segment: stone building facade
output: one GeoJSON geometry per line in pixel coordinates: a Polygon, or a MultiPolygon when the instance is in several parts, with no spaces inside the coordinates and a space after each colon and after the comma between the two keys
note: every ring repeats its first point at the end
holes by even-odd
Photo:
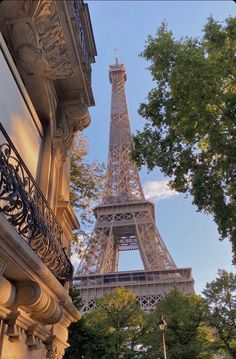
{"type": "Polygon", "coordinates": [[[73,230],[80,227],[69,201],[69,180],[72,142],[76,132],[81,131],[90,123],[88,108],[94,104],[91,82],[91,65],[96,55],[96,50],[88,7],[82,0],[2,0],[0,4],[0,241],[0,359],[61,359],[67,346],[68,328],[70,323],[79,319],[80,314],[74,306],[68,294],[68,284],[73,274],[73,268],[70,262],[70,250],[73,230]]]}

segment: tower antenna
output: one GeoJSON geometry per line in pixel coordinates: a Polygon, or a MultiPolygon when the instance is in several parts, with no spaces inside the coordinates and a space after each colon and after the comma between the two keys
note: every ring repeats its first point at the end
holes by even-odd
{"type": "Polygon", "coordinates": [[[115,63],[117,66],[119,62],[118,61],[118,49],[115,49],[115,63]]]}

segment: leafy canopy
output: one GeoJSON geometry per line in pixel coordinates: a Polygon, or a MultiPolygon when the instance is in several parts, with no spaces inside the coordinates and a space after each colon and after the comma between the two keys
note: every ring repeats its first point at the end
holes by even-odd
{"type": "MultiPolygon", "coordinates": [[[[69,339],[68,337],[69,346],[65,352],[64,359],[97,359],[102,358],[105,353],[106,349],[104,345],[104,337],[102,333],[99,333],[95,327],[92,328],[87,326],[85,317],[83,317],[78,321],[71,324],[69,328],[69,339]]],[[[73,303],[77,309],[81,309],[82,301],[78,287],[72,286],[70,289],[70,295],[72,299],[73,303]]]]}
{"type": "Polygon", "coordinates": [[[89,328],[97,328],[98,332],[103,334],[105,339],[106,354],[103,358],[116,359],[127,358],[125,359],[134,358],[141,358],[141,354],[137,349],[137,347],[143,334],[145,313],[137,306],[135,295],[131,292],[122,288],[117,288],[111,293],[106,295],[97,301],[97,308],[86,315],[86,321],[89,328]]]}
{"type": "Polygon", "coordinates": [[[148,94],[146,103],[140,104],[139,113],[147,120],[142,132],[138,131],[134,138],[133,157],[139,166],[146,165],[151,170],[156,166],[160,167],[164,174],[172,178],[170,182],[171,187],[180,192],[189,193],[193,196],[193,202],[197,207],[199,211],[205,211],[212,214],[218,227],[221,239],[228,237],[231,241],[234,255],[234,263],[236,263],[236,115],[236,17],[228,17],[223,25],[209,17],[203,31],[204,35],[202,39],[192,38],[185,38],[177,41],[164,22],[159,29],[155,37],[149,36],[142,56],[150,62],[150,70],[155,86],[148,94]]]}
{"type": "Polygon", "coordinates": [[[205,301],[209,308],[208,322],[211,326],[215,328],[219,339],[219,345],[221,348],[225,348],[232,358],[236,358],[236,274],[230,273],[224,270],[218,270],[218,277],[214,280],[206,285],[206,287],[203,292],[204,297],[205,301]]]}
{"type": "Polygon", "coordinates": [[[157,306],[155,312],[149,314],[149,328],[148,333],[144,339],[147,347],[147,358],[156,358],[158,353],[158,357],[162,358],[163,349],[162,340],[162,335],[158,326],[158,322],[161,315],[165,318],[167,325],[165,336],[168,358],[173,359],[190,359],[188,358],[194,359],[198,358],[211,359],[212,355],[211,341],[212,337],[212,329],[207,327],[204,320],[207,310],[207,308],[201,297],[193,294],[191,295],[185,294],[177,289],[173,289],[157,306]]]}
{"type": "MultiPolygon", "coordinates": [[[[79,321],[71,325],[69,329],[69,338],[70,348],[67,349],[65,358],[70,359],[149,359],[163,359],[163,338],[158,325],[161,314],[168,324],[165,334],[167,353],[169,359],[212,359],[214,354],[220,354],[226,359],[235,358],[236,352],[236,332],[236,275],[221,270],[215,281],[207,284],[204,293],[204,301],[201,296],[183,293],[177,289],[173,289],[158,305],[155,311],[146,314],[138,307],[134,293],[122,288],[117,288],[111,293],[98,300],[96,309],[88,313],[79,321]]],[[[71,294],[74,303],[79,309],[81,301],[78,288],[72,288],[71,294]]]]}
{"type": "Polygon", "coordinates": [[[104,187],[105,175],[105,168],[104,164],[96,161],[88,162],[87,158],[88,152],[88,141],[86,137],[79,133],[74,143],[72,158],[70,182],[70,200],[72,205],[75,209],[79,215],[82,223],[90,223],[92,214],[92,206],[96,200],[97,202],[104,187]]]}

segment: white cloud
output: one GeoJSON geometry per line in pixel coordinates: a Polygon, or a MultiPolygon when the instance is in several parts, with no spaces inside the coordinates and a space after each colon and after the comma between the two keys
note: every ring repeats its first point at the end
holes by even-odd
{"type": "Polygon", "coordinates": [[[169,180],[163,180],[159,181],[148,181],[143,184],[143,188],[146,199],[155,200],[159,200],[172,198],[178,196],[179,194],[178,192],[169,188],[168,184],[169,180]]]}

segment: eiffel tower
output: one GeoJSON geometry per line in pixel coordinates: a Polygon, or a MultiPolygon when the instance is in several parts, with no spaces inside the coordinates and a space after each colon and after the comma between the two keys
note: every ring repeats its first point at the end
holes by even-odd
{"type": "Polygon", "coordinates": [[[107,181],[101,204],[94,209],[96,221],[94,230],[75,277],[75,283],[79,286],[83,304],[82,314],[95,307],[95,299],[100,297],[118,287],[124,287],[131,290],[135,293],[138,302],[143,309],[147,311],[153,310],[161,299],[175,286],[187,293],[194,293],[194,282],[191,275],[191,268],[178,268],[168,251],[157,229],[155,222],[155,211],[154,204],[145,199],[136,165],[130,159],[129,155],[132,139],[125,90],[125,84],[127,79],[125,65],[119,64],[117,55],[115,64],[110,66],[109,77],[112,88],[110,134],[108,163],[107,170],[107,181]],[[138,250],[142,259],[144,270],[125,271],[118,271],[119,252],[131,250],[138,250]]]}

